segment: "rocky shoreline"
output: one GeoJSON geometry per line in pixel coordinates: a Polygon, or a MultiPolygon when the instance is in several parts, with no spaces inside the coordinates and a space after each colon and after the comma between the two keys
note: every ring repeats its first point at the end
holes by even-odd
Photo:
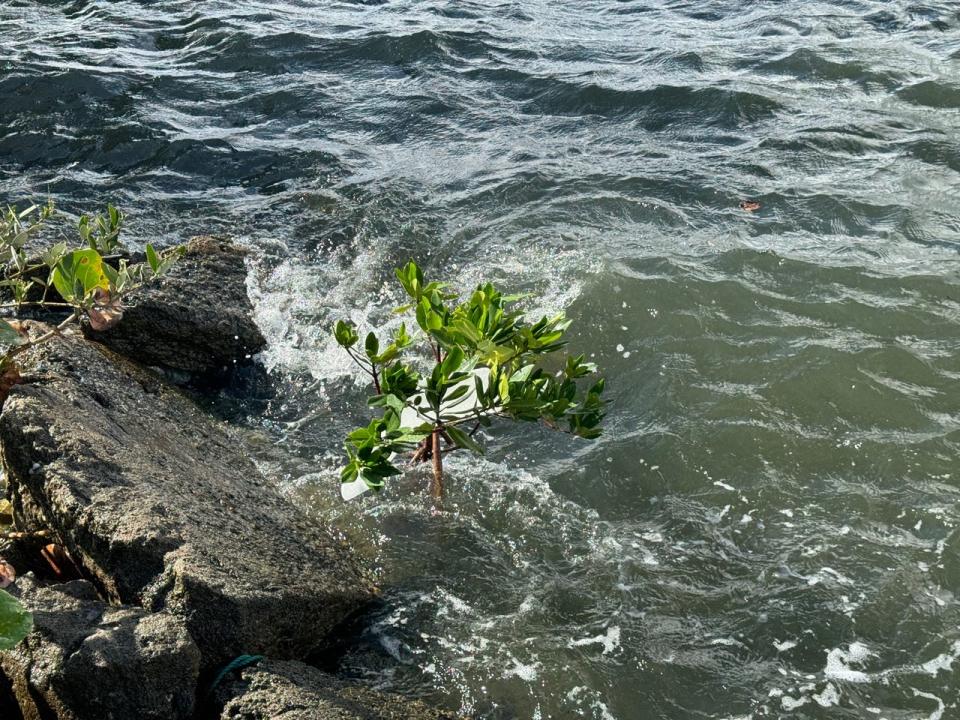
{"type": "Polygon", "coordinates": [[[69,556],[79,578],[56,584],[27,573],[11,589],[34,615],[35,629],[16,649],[0,654],[0,708],[20,713],[11,720],[89,720],[147,718],[286,718],[299,720],[434,719],[453,717],[426,705],[341,681],[301,662],[324,645],[336,628],[377,596],[372,580],[343,540],[289,502],[260,474],[230,426],[204,412],[178,384],[214,385],[263,346],[263,339],[251,319],[243,252],[214,238],[193,239],[180,266],[162,284],[143,291],[126,311],[123,321],[105,333],[65,334],[24,354],[21,360],[22,383],[12,388],[0,414],[0,449],[18,530],[28,533],[41,530],[69,556]]]}

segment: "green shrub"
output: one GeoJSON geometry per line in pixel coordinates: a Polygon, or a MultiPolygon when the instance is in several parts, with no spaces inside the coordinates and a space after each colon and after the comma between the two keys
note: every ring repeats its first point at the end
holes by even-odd
{"type": "Polygon", "coordinates": [[[397,311],[412,314],[420,332],[412,336],[403,323],[386,344],[372,331],[365,336],[362,346],[355,326],[340,320],[333,329],[336,341],[370,378],[375,394],[367,403],[382,412],[365,427],[356,429],[346,437],[347,463],[340,474],[345,498],[367,489],[381,490],[386,477],[402,474],[395,461],[407,453],[414,464],[431,461],[433,468],[432,496],[440,498],[443,492],[443,453],[461,449],[483,453],[475,432],[499,419],[536,422],[588,439],[599,437],[604,407],[604,379],[596,376],[596,367],[581,355],[556,361],[556,354],[566,345],[562,337],[571,323],[561,314],[528,323],[521,311],[512,308],[521,296],[505,296],[490,283],[481,285],[462,301],[441,282],[425,283],[420,268],[412,261],[395,273],[411,302],[397,311]],[[430,363],[429,371],[420,372],[416,363],[403,360],[419,347],[430,363]]]}
{"type": "Polygon", "coordinates": [[[124,258],[117,259],[114,267],[103,255],[122,248],[119,238],[125,215],[110,205],[105,216],[82,216],[78,222],[79,246],[72,248],[65,242],[56,243],[29,257],[25,249],[26,240],[39,232],[54,213],[53,204],[42,206],[33,205],[22,211],[10,206],[0,217],[0,308],[16,315],[27,309],[66,314],[53,331],[29,341],[10,320],[0,318],[0,371],[8,370],[14,357],[28,348],[49,339],[69,325],[86,316],[95,330],[104,330],[122,318],[124,296],[149,281],[164,274],[185,250],[178,246],[159,253],[147,243],[145,262],[131,264],[124,258]],[[51,289],[59,297],[51,297],[51,289]]]}

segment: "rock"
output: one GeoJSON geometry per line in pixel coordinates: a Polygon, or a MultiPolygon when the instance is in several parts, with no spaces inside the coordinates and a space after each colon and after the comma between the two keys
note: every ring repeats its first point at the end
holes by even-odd
{"type": "Polygon", "coordinates": [[[236,363],[245,361],[264,347],[265,340],[252,319],[252,308],[246,289],[245,251],[227,241],[202,235],[189,241],[186,253],[160,281],[146,285],[127,297],[122,321],[106,331],[96,332],[85,322],[84,334],[135,361],[210,381],[226,376],[236,363]]]}
{"type": "Polygon", "coordinates": [[[285,720],[452,720],[455,715],[431,707],[422,702],[376,691],[357,684],[339,680],[303,663],[265,660],[258,664],[245,668],[222,682],[215,690],[221,720],[272,720],[279,717],[285,720]]]}
{"type": "Polygon", "coordinates": [[[373,585],[357,565],[349,547],[279,494],[262,476],[224,424],[209,417],[179,391],[162,382],[153,373],[75,335],[65,334],[20,356],[25,383],[13,387],[0,416],[0,441],[12,502],[23,529],[49,528],[109,600],[180,616],[201,651],[203,669],[217,668],[240,654],[267,654],[282,658],[301,658],[317,647],[333,628],[374,596],[373,585]]]}
{"type": "Polygon", "coordinates": [[[17,581],[20,599],[34,615],[34,630],[16,649],[0,654],[0,667],[6,676],[25,720],[177,720],[193,717],[200,653],[180,620],[165,612],[154,613],[128,606],[109,606],[98,599],[91,583],[82,580],[45,588],[34,585],[28,576],[17,581]]]}

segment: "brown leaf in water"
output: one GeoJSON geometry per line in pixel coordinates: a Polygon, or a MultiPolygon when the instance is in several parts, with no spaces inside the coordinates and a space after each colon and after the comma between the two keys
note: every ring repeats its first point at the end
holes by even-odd
{"type": "Polygon", "coordinates": [[[744,200],[739,203],[739,208],[749,212],[754,212],[760,209],[762,205],[758,202],[749,200],[744,200]]]}
{"type": "Polygon", "coordinates": [[[14,567],[4,560],[0,559],[0,588],[4,588],[10,586],[16,580],[16,572],[14,567]]]}
{"type": "Polygon", "coordinates": [[[94,306],[86,311],[93,331],[104,331],[117,324],[123,318],[123,309],[119,298],[113,298],[109,291],[99,288],[94,293],[94,306]]]}

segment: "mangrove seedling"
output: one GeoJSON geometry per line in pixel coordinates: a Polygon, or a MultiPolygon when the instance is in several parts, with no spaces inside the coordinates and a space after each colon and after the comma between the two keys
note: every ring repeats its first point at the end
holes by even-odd
{"type": "Polygon", "coordinates": [[[403,473],[397,463],[406,455],[411,465],[432,463],[431,495],[441,499],[444,487],[443,454],[457,450],[484,453],[476,432],[500,419],[535,422],[587,439],[598,438],[604,413],[604,382],[593,363],[585,362],[583,355],[556,357],[565,346],[564,335],[570,324],[562,313],[530,323],[514,305],[526,296],[505,296],[490,283],[481,284],[463,300],[444,283],[424,281],[421,269],[412,261],[394,272],[410,301],[397,312],[413,314],[418,330],[411,334],[404,322],[385,344],[374,331],[367,333],[361,346],[357,327],[343,320],[336,323],[333,336],[371,381],[374,393],[367,403],[380,412],[367,426],[356,429],[346,437],[347,465],[341,470],[341,494],[348,499],[369,489],[380,490],[388,477],[403,473]]]}

